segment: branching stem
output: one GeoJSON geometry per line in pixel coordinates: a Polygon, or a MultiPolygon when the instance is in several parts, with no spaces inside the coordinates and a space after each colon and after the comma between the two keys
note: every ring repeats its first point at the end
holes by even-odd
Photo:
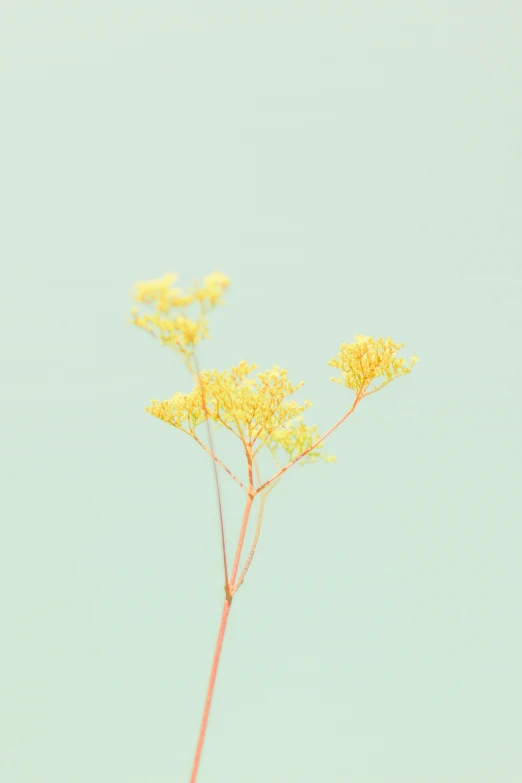
{"type": "Polygon", "coordinates": [[[232,602],[234,581],[237,573],[239,561],[254,497],[252,474],[252,459],[249,463],[249,492],[245,508],[234,564],[229,583],[227,582],[226,599],[223,607],[220,628],[218,634],[203,713],[191,775],[190,783],[195,783],[198,771],[204,741],[219,662],[228,618],[232,602]]]}
{"type": "Polygon", "coordinates": [[[230,590],[227,561],[223,514],[219,478],[217,470],[216,460],[208,412],[206,404],[204,389],[201,380],[196,354],[194,348],[193,357],[194,365],[197,381],[201,391],[202,403],[205,414],[211,456],[214,457],[212,464],[213,464],[218,505],[220,530],[222,547],[222,551],[224,571],[225,587],[226,593],[228,598],[230,590]]]}
{"type": "MultiPolygon", "coordinates": [[[[265,503],[268,495],[277,485],[280,479],[277,479],[268,490],[261,492],[261,498],[256,529],[250,552],[243,569],[233,589],[234,596],[243,582],[252,561],[257,545],[260,533],[265,503]]],[[[261,482],[256,462],[256,470],[259,483],[261,482]]]]}
{"type": "Polygon", "coordinates": [[[353,412],[363,396],[362,392],[359,392],[356,397],[352,406],[347,413],[342,416],[339,421],[335,424],[322,436],[314,443],[304,451],[300,455],[296,457],[255,490],[256,494],[262,491],[270,484],[277,479],[297,462],[318,446],[323,441],[353,412]]]}
{"type": "Polygon", "coordinates": [[[243,490],[244,492],[248,493],[248,489],[222,461],[194,434],[184,429],[180,428],[182,432],[189,434],[212,458],[215,462],[223,468],[243,490]]]}
{"type": "Polygon", "coordinates": [[[230,580],[230,587],[233,592],[240,559],[247,527],[250,514],[254,498],[256,494],[253,485],[252,462],[252,458],[250,452],[247,452],[249,490],[237,547],[230,580]]]}

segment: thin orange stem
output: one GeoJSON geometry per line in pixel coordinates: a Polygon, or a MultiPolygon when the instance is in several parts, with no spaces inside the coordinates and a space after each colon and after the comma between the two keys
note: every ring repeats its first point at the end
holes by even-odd
{"type": "Polygon", "coordinates": [[[248,466],[249,488],[235,559],[229,583],[227,583],[226,598],[223,608],[221,622],[213,660],[198,740],[191,774],[190,783],[195,783],[203,747],[214,688],[223,642],[224,635],[232,601],[233,587],[237,572],[249,517],[255,493],[253,488],[252,465],[251,453],[247,453],[248,466]]]}
{"type": "MultiPolygon", "coordinates": [[[[261,500],[258,515],[258,519],[254,538],[248,558],[235,586],[234,584],[233,594],[235,594],[243,582],[252,561],[257,545],[259,538],[263,515],[265,502],[268,495],[275,487],[279,480],[277,480],[268,490],[261,493],[261,500]]],[[[258,484],[259,486],[261,483],[261,478],[257,460],[254,457],[253,461],[255,468],[258,484]]]]}
{"type": "Polygon", "coordinates": [[[202,401],[206,422],[211,456],[214,457],[212,464],[213,464],[218,505],[219,519],[222,549],[223,562],[224,568],[225,592],[228,599],[230,595],[226,549],[223,514],[219,479],[216,462],[215,453],[211,431],[209,416],[206,404],[204,388],[201,379],[196,355],[194,347],[193,356],[194,366],[197,379],[201,392],[202,401]]]}
{"type": "Polygon", "coordinates": [[[237,591],[242,584],[249,568],[256,550],[257,544],[259,539],[262,522],[265,502],[266,502],[267,496],[277,485],[279,478],[269,489],[261,494],[261,500],[258,515],[257,525],[252,546],[244,567],[233,589],[233,596],[237,591]]]}
{"type": "Polygon", "coordinates": [[[245,492],[248,492],[248,489],[223,462],[221,462],[217,456],[211,452],[209,448],[194,434],[187,430],[179,428],[182,432],[186,432],[188,434],[210,455],[214,461],[222,467],[245,492]]]}
{"type": "Polygon", "coordinates": [[[338,422],[330,428],[327,433],[322,436],[314,443],[276,473],[274,475],[255,490],[255,494],[259,493],[306,455],[314,449],[332,433],[355,409],[357,405],[361,400],[363,395],[360,391],[357,395],[353,404],[346,414],[344,414],[338,422]]]}
{"type": "Polygon", "coordinates": [[[195,783],[198,772],[208,720],[220,656],[229,613],[231,606],[231,598],[227,598],[224,603],[221,620],[211,671],[200,729],[196,749],[190,780],[190,783],[195,783]]]}
{"type": "MultiPolygon", "coordinates": [[[[234,584],[239,566],[239,561],[241,557],[241,552],[243,548],[248,521],[254,500],[254,490],[252,489],[248,496],[243,517],[243,521],[239,535],[239,539],[234,560],[234,564],[232,568],[232,573],[230,576],[230,589],[234,592],[234,584]]],[[[250,474],[251,472],[251,464],[250,466],[250,474]]]]}

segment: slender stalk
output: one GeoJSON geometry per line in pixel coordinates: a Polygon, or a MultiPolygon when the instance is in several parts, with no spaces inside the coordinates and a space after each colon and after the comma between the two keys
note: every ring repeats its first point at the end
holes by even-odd
{"type": "Polygon", "coordinates": [[[233,596],[235,594],[243,582],[251,563],[256,550],[257,544],[259,539],[265,503],[268,495],[277,484],[279,480],[279,478],[269,489],[261,494],[261,500],[258,515],[257,525],[252,546],[244,567],[236,583],[233,588],[233,596]]]}
{"type": "Polygon", "coordinates": [[[246,504],[236,552],[232,571],[230,579],[230,588],[233,589],[238,569],[245,536],[249,517],[255,495],[256,494],[253,485],[252,462],[251,452],[247,449],[249,492],[246,504]]]}
{"type": "MultiPolygon", "coordinates": [[[[233,565],[229,581],[226,569],[226,557],[224,547],[224,536],[221,509],[220,514],[226,581],[226,599],[223,607],[220,627],[216,644],[204,708],[191,775],[190,783],[195,783],[198,772],[216,679],[226,627],[234,593],[242,583],[253,557],[259,535],[265,500],[268,493],[275,485],[286,470],[315,448],[345,420],[353,411],[363,396],[358,394],[351,409],[321,438],[291,462],[282,468],[278,472],[262,485],[258,482],[258,487],[254,490],[253,473],[253,458],[251,444],[244,444],[247,458],[248,470],[248,494],[233,565]],[[252,549],[237,584],[235,583],[249,519],[254,499],[258,492],[262,492],[261,505],[256,532],[252,549]],[[263,492],[269,484],[273,484],[267,492],[263,492]]],[[[214,464],[216,467],[216,460],[211,442],[211,447],[214,464]]]]}
{"type": "Polygon", "coordinates": [[[198,771],[202,751],[215,683],[223,641],[231,605],[231,598],[227,598],[224,603],[219,631],[211,670],[210,677],[203,713],[194,760],[190,779],[190,783],[195,783],[198,771]]]}
{"type": "Polygon", "coordinates": [[[213,453],[210,450],[195,434],[184,429],[179,428],[181,432],[184,432],[189,435],[211,456],[213,460],[223,468],[233,479],[241,488],[244,492],[248,492],[247,488],[235,475],[225,464],[221,462],[217,456],[213,453]]]}
{"type": "MultiPolygon", "coordinates": [[[[222,505],[219,478],[217,470],[216,460],[213,458],[213,465],[218,505],[219,519],[221,538],[223,561],[224,568],[225,590],[227,598],[230,596],[230,588],[229,584],[227,560],[222,505]]],[[[208,411],[206,403],[204,390],[200,375],[199,366],[194,348],[193,355],[193,360],[197,381],[201,391],[202,403],[205,415],[211,455],[215,456],[208,411]]]]}
{"type": "MultiPolygon", "coordinates": [[[[256,529],[252,546],[244,567],[233,589],[233,594],[235,594],[243,582],[252,561],[257,545],[259,539],[265,503],[268,495],[275,487],[279,481],[279,478],[268,490],[261,493],[261,498],[256,529]]],[[[261,485],[261,479],[258,462],[254,457],[253,462],[255,467],[258,485],[261,485]]],[[[279,467],[279,465],[276,457],[276,461],[279,467]]]]}
{"type": "Polygon", "coordinates": [[[252,474],[252,460],[249,456],[249,492],[246,504],[233,568],[227,588],[225,601],[222,612],[221,622],[216,645],[214,655],[203,713],[191,775],[190,783],[195,783],[203,747],[214,688],[223,642],[226,627],[232,601],[233,587],[237,572],[242,548],[254,497],[252,474]]]}
{"type": "Polygon", "coordinates": [[[255,490],[255,494],[259,493],[275,480],[277,479],[297,462],[314,449],[332,433],[355,409],[362,398],[363,394],[359,391],[352,406],[347,413],[343,415],[339,421],[335,424],[322,436],[313,444],[276,473],[255,490]]]}

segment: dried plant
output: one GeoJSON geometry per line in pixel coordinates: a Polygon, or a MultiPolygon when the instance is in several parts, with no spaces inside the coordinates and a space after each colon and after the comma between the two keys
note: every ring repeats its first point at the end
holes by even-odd
{"type": "Polygon", "coordinates": [[[132,309],[132,322],[175,350],[181,357],[196,383],[187,393],[177,392],[166,401],[152,400],[146,411],[190,436],[209,454],[213,461],[218,502],[224,574],[225,599],[190,780],[196,782],[225,630],[232,602],[248,571],[258,542],[266,499],[286,471],[296,463],[313,463],[319,458],[331,463],[336,458],[323,452],[323,442],[356,408],[364,398],[376,392],[395,379],[410,372],[418,357],[412,356],[409,366],[397,353],[404,347],[388,338],[378,338],[356,335],[354,343],[342,343],[338,354],[328,364],[341,371],[341,376],[330,379],[352,390],[355,396],[347,412],[321,437],[315,425],[305,425],[303,414],[311,405],[309,399],[300,404],[290,398],[304,383],[292,384],[285,370],[277,366],[251,377],[257,365],[241,361],[229,370],[200,371],[196,356],[196,344],[210,336],[207,316],[215,306],[222,303],[230,279],[217,271],[185,291],[175,287],[176,274],[165,274],[162,278],[136,284],[132,294],[138,305],[132,309]],[[228,566],[217,465],[221,467],[244,491],[246,499],[242,522],[231,571],[228,566]],[[243,483],[215,454],[210,422],[226,429],[240,441],[246,463],[247,482],[243,483]],[[241,571],[239,571],[244,542],[254,500],[260,494],[260,504],[252,547],[241,571]],[[269,479],[262,481],[257,459],[260,451],[265,445],[275,461],[277,469],[269,479]],[[208,446],[196,435],[196,428],[206,422],[208,446]],[[189,309],[196,310],[192,317],[187,316],[189,309]]]}

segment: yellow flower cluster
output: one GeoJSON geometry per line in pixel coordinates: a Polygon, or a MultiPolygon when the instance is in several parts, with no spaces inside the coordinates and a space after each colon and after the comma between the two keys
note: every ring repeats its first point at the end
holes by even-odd
{"type": "MultiPolygon", "coordinates": [[[[178,277],[170,272],[161,278],[138,283],[131,292],[138,303],[150,308],[149,312],[141,313],[136,306],[132,309],[133,323],[160,339],[161,343],[172,347],[181,355],[198,382],[191,392],[177,394],[165,401],[152,400],[147,412],[191,435],[204,449],[209,450],[195,434],[196,427],[208,418],[217,425],[225,427],[241,440],[249,460],[253,460],[263,446],[267,445],[277,463],[280,451],[286,454],[289,464],[303,456],[302,463],[313,462],[320,458],[328,462],[335,462],[335,457],[324,454],[317,427],[306,425],[301,414],[312,404],[306,399],[303,404],[287,399],[304,384],[293,385],[288,379],[287,371],[276,365],[271,369],[250,377],[257,366],[243,361],[223,373],[216,370],[199,372],[196,367],[194,352],[196,344],[209,336],[206,314],[222,301],[230,279],[220,272],[215,272],[186,290],[174,287],[178,277]],[[199,310],[194,317],[189,317],[187,310],[192,306],[199,310]]],[[[353,408],[329,431],[328,435],[349,415],[362,398],[377,391],[397,377],[407,374],[418,359],[413,355],[409,365],[396,355],[405,345],[393,342],[389,337],[376,339],[363,335],[355,335],[355,342],[342,344],[338,354],[328,364],[340,370],[341,376],[330,380],[354,390],[357,395],[353,408]],[[371,388],[372,383],[379,379],[383,381],[371,388]]]]}
{"type": "Polygon", "coordinates": [[[243,361],[229,371],[221,372],[214,370],[201,373],[201,382],[210,417],[230,430],[246,445],[252,447],[258,439],[266,439],[275,429],[302,412],[312,404],[307,400],[301,405],[292,400],[286,399],[301,387],[304,383],[294,385],[288,380],[287,371],[276,366],[264,372],[259,372],[256,379],[246,377],[258,366],[243,361]]]}
{"type": "Polygon", "coordinates": [[[338,355],[327,364],[341,370],[343,374],[339,377],[330,380],[352,389],[359,395],[363,396],[374,393],[396,378],[410,372],[414,363],[419,360],[416,356],[411,357],[410,365],[406,367],[404,359],[396,356],[397,352],[404,347],[404,343],[398,344],[393,342],[389,337],[375,339],[362,335],[355,335],[355,342],[348,344],[342,344],[338,355]],[[371,391],[368,391],[370,384],[379,377],[385,378],[383,382],[371,391]]]}
{"type": "Polygon", "coordinates": [[[209,337],[206,313],[222,301],[222,296],[229,283],[229,279],[222,273],[216,272],[204,278],[202,285],[196,281],[188,291],[173,287],[178,275],[170,273],[161,278],[138,283],[134,288],[132,294],[136,302],[153,307],[153,313],[140,313],[137,306],[132,309],[133,323],[159,339],[162,344],[173,348],[189,361],[193,353],[195,345],[202,339],[209,337]],[[195,321],[187,316],[186,311],[191,304],[199,304],[199,313],[195,321]]]}
{"type": "Polygon", "coordinates": [[[164,401],[152,400],[150,405],[145,411],[168,423],[193,435],[195,434],[195,427],[206,419],[205,414],[202,404],[201,392],[198,386],[192,392],[185,394],[178,392],[171,399],[164,401]],[[184,427],[186,422],[187,428],[184,427]]]}
{"type": "MultiPolygon", "coordinates": [[[[307,426],[303,421],[303,417],[298,414],[292,421],[288,422],[273,432],[267,441],[267,444],[277,463],[277,453],[279,447],[288,455],[288,461],[291,461],[312,446],[312,444],[319,440],[319,433],[316,425],[307,426]]],[[[331,455],[326,455],[320,450],[324,448],[321,442],[317,447],[308,453],[301,461],[301,465],[308,463],[314,463],[319,457],[326,462],[335,462],[335,457],[331,455]]]]}
{"type": "MultiPolygon", "coordinates": [[[[205,420],[205,407],[210,419],[229,430],[241,440],[254,457],[265,443],[275,448],[280,446],[292,459],[319,438],[316,427],[308,427],[301,422],[301,415],[312,403],[306,399],[302,405],[286,398],[302,387],[303,383],[294,385],[288,380],[287,371],[276,366],[269,370],[257,373],[256,379],[247,377],[258,366],[243,361],[229,371],[219,372],[215,370],[201,372],[200,383],[189,394],[177,393],[169,400],[162,402],[153,399],[146,411],[194,436],[195,427],[205,420]],[[262,441],[254,452],[256,441],[262,441]],[[288,422],[294,422],[285,427],[288,422]]],[[[314,450],[309,457],[313,462],[320,454],[314,450]]]]}

